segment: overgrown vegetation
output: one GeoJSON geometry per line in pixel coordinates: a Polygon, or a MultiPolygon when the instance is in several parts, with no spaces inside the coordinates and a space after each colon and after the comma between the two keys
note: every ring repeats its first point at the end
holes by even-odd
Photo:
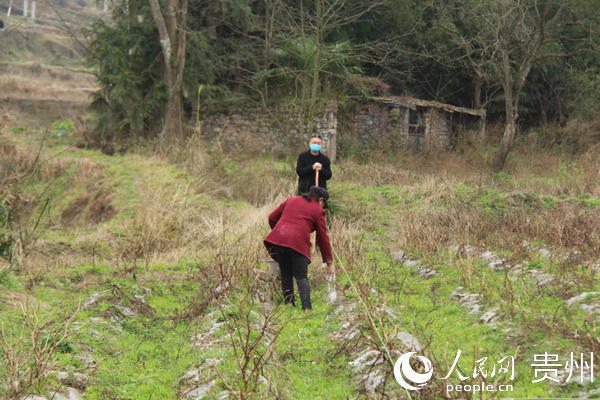
{"type": "MultiPolygon", "coordinates": [[[[214,149],[199,154],[192,139],[174,161],[136,153],[111,156],[71,147],[60,137],[43,140],[43,133],[26,131],[3,137],[4,165],[30,174],[12,186],[23,197],[49,199],[43,214],[44,201],[13,203],[23,227],[38,225],[20,258],[7,258],[0,280],[0,312],[4,326],[3,359],[16,359],[35,354],[17,338],[24,321],[49,321],[26,326],[39,337],[46,373],[37,374],[31,369],[0,369],[3,382],[27,379],[34,384],[21,386],[20,394],[67,395],[67,390],[85,391],[86,399],[206,396],[217,398],[227,392],[230,398],[409,398],[393,377],[391,361],[410,349],[400,338],[407,332],[415,337],[437,372],[448,371],[458,348],[462,349],[461,367],[465,373],[482,356],[498,359],[509,354],[516,357],[515,397],[578,397],[580,392],[597,393],[598,383],[554,385],[547,382],[533,383],[529,360],[541,351],[560,353],[599,351],[596,297],[572,300],[581,294],[598,292],[597,268],[600,237],[598,155],[594,151],[575,156],[569,151],[540,152],[526,140],[520,143],[506,172],[492,175],[487,170],[494,149],[474,155],[446,154],[436,160],[413,155],[386,158],[385,152],[365,163],[346,156],[333,166],[329,223],[338,269],[338,303],[327,304],[325,273],[317,255],[310,268],[314,312],[307,315],[281,304],[279,284],[268,277],[262,239],[267,232],[266,215],[295,188],[293,162],[228,155],[214,149]],[[76,315],[67,338],[45,342],[45,337],[63,332],[56,312],[76,315]],[[374,362],[365,369],[348,365],[369,350],[374,362]],[[479,320],[492,309],[489,323],[479,320]],[[23,314],[21,305],[30,304],[29,313],[23,314]]],[[[413,399],[464,398],[464,392],[445,395],[442,381],[433,382],[422,391],[410,393],[413,399]]],[[[4,228],[16,240],[9,248],[21,247],[15,224],[4,228]]],[[[1,396],[15,396],[14,387],[0,386],[1,396]]],[[[448,383],[461,382],[453,375],[448,383]]]]}
{"type": "MultiPolygon", "coordinates": [[[[96,72],[100,87],[92,99],[96,122],[89,130],[79,118],[55,117],[39,130],[0,121],[0,399],[22,400],[30,395],[59,400],[64,398],[109,399],[358,399],[591,398],[600,397],[599,372],[566,382],[567,364],[560,371],[560,382],[533,382],[532,360],[541,353],[557,354],[563,364],[570,354],[600,354],[600,259],[600,178],[598,144],[598,1],[363,1],[359,0],[261,1],[115,0],[111,20],[98,20],[86,30],[88,67],[96,72]],[[328,283],[318,255],[309,269],[313,312],[308,313],[283,305],[279,282],[268,273],[262,240],[268,231],[267,214],[296,189],[295,159],[226,153],[219,144],[205,141],[198,127],[204,112],[228,111],[249,102],[267,107],[279,103],[301,111],[301,134],[313,132],[314,115],[332,98],[344,106],[350,98],[393,93],[416,96],[488,110],[488,143],[475,144],[459,135],[451,152],[431,155],[401,153],[392,143],[366,145],[343,130],[330,189],[328,221],[337,270],[337,303],[327,303],[328,283]],[[401,354],[413,351],[430,358],[437,378],[449,370],[458,349],[463,352],[457,368],[475,384],[513,384],[512,393],[447,392],[443,380],[433,379],[419,391],[404,391],[394,377],[393,364],[401,354]],[[516,376],[476,374],[476,366],[513,356],[516,376]],[[489,172],[497,154],[509,160],[501,171],[489,172]],[[159,148],[166,143],[172,151],[155,153],[154,136],[161,131],[159,148]]],[[[36,64],[18,65],[6,62],[6,90],[22,87],[14,77],[24,68],[50,82],[60,76],[73,97],[84,95],[83,76],[36,64]]],[[[27,50],[66,66],[77,65],[77,53],[55,41],[44,45],[37,30],[27,50]]],[[[2,35],[1,54],[15,62],[27,58],[19,37],[2,35]]],[[[464,382],[456,372],[446,382],[455,385],[464,382]]]]}
{"type": "Polygon", "coordinates": [[[90,42],[89,63],[97,69],[101,88],[96,94],[94,104],[98,120],[91,138],[100,145],[151,137],[162,131],[161,148],[168,147],[168,142],[181,139],[182,132],[197,132],[202,114],[250,103],[267,107],[277,103],[296,107],[300,112],[301,134],[312,134],[316,112],[329,100],[349,101],[350,97],[389,94],[416,96],[473,108],[486,108],[489,122],[504,124],[504,134],[493,164],[495,171],[501,170],[520,128],[556,123],[564,124],[572,117],[584,118],[595,115],[598,74],[598,20],[595,2],[569,1],[489,1],[473,2],[458,0],[412,2],[385,0],[369,2],[360,0],[318,0],[306,2],[272,1],[191,2],[187,0],[151,1],[156,12],[151,12],[151,5],[127,1],[115,2],[112,25],[98,20],[86,33],[90,42]],[[187,18],[177,19],[181,13],[166,13],[174,17],[167,24],[161,23],[161,10],[186,10],[187,18]],[[181,24],[183,35],[175,35],[173,29],[181,24]],[[160,44],[170,43],[172,51],[160,44]],[[186,120],[189,130],[180,127],[186,120]]]}

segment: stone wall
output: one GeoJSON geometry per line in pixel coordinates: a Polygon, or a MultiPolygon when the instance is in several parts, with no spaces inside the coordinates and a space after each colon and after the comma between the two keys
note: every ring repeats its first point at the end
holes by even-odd
{"type": "Polygon", "coordinates": [[[340,118],[355,118],[355,134],[362,143],[378,143],[384,141],[389,144],[401,147],[411,151],[417,152],[427,149],[434,149],[445,150],[449,147],[450,139],[450,125],[448,113],[433,107],[417,107],[413,110],[405,107],[396,107],[377,102],[371,102],[364,104],[360,104],[354,116],[346,115],[340,118]]]}
{"type": "MultiPolygon", "coordinates": [[[[237,107],[235,112],[228,114],[215,114],[203,116],[201,123],[201,135],[206,139],[219,142],[228,151],[246,151],[259,153],[292,154],[306,148],[309,138],[301,134],[302,130],[300,114],[297,108],[280,106],[269,109],[253,106],[237,107]]],[[[337,108],[336,103],[328,103],[323,112],[314,117],[315,134],[323,137],[323,152],[329,156],[334,161],[336,156],[337,108]]]]}
{"type": "Polygon", "coordinates": [[[377,142],[385,136],[388,125],[388,106],[380,103],[371,102],[366,104],[361,104],[358,109],[355,117],[351,114],[343,116],[346,118],[355,118],[356,129],[356,133],[359,140],[364,143],[371,142],[377,142]]]}
{"type": "Polygon", "coordinates": [[[428,150],[445,150],[449,147],[450,143],[451,126],[448,113],[435,108],[428,108],[425,114],[426,129],[425,134],[425,148],[428,150]]]}
{"type": "MultiPolygon", "coordinates": [[[[378,102],[361,103],[354,112],[338,115],[336,103],[329,103],[323,111],[314,118],[315,133],[323,137],[324,151],[331,159],[335,161],[338,124],[338,117],[346,128],[341,134],[354,133],[361,143],[379,143],[416,152],[448,149],[450,142],[451,126],[448,113],[435,107],[416,106],[412,108],[392,106],[378,102]]],[[[219,141],[226,150],[262,153],[267,152],[286,155],[295,154],[307,147],[308,137],[302,135],[299,109],[282,105],[268,109],[250,106],[237,108],[235,112],[228,114],[214,114],[202,117],[202,135],[205,139],[219,141]]]]}

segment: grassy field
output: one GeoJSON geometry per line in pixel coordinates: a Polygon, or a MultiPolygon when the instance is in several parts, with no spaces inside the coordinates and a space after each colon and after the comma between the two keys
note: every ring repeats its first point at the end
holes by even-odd
{"type": "Polygon", "coordinates": [[[295,160],[231,155],[193,140],[172,159],[158,157],[148,150],[111,156],[75,147],[73,138],[42,130],[11,127],[0,138],[2,193],[0,287],[1,341],[0,398],[19,399],[28,394],[58,399],[79,395],[86,399],[331,399],[600,398],[600,385],[584,367],[584,384],[576,383],[581,370],[574,369],[568,383],[570,354],[600,354],[600,258],[600,171],[596,151],[573,155],[559,148],[541,151],[523,143],[512,154],[506,171],[492,176],[487,165],[494,148],[474,149],[427,158],[404,154],[386,155],[373,151],[371,160],[342,159],[334,164],[328,224],[336,257],[338,301],[328,304],[324,269],[316,255],[309,270],[314,311],[308,314],[281,303],[279,285],[268,277],[262,238],[268,233],[267,214],[295,190],[295,160]],[[434,377],[421,391],[405,391],[394,379],[392,362],[409,350],[430,358],[434,377]],[[534,359],[545,352],[559,356],[558,383],[534,380],[534,359]],[[509,392],[447,392],[447,384],[513,385],[509,392]],[[514,356],[514,379],[499,367],[506,356],[514,356]],[[444,380],[460,348],[458,367],[444,380]]]}

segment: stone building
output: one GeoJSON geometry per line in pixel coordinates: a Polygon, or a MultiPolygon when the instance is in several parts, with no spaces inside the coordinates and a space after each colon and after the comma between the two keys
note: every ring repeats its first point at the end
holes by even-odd
{"type": "Polygon", "coordinates": [[[485,119],[486,113],[484,109],[472,109],[431,101],[407,97],[373,97],[366,101],[359,102],[354,119],[354,125],[355,133],[361,142],[375,142],[388,141],[415,152],[440,150],[444,151],[449,148],[452,131],[451,114],[458,113],[473,116],[479,118],[479,135],[482,140],[485,134],[485,119]]]}
{"type": "MultiPolygon", "coordinates": [[[[338,113],[337,103],[329,101],[313,119],[314,133],[322,137],[324,142],[324,152],[333,162],[336,157],[337,138],[339,134],[355,134],[361,143],[383,143],[405,148],[413,152],[430,151],[443,151],[449,148],[452,131],[452,115],[456,113],[473,116],[479,119],[479,134],[482,139],[485,134],[485,110],[470,109],[437,102],[405,97],[375,97],[367,99],[357,100],[355,112],[338,113]]],[[[238,107],[234,112],[206,115],[202,117],[200,133],[206,139],[219,141],[226,149],[236,151],[265,152],[284,154],[293,154],[305,148],[309,138],[302,135],[304,126],[301,122],[299,110],[294,106],[282,104],[271,108],[252,106],[238,107]]]]}
{"type": "MultiPolygon", "coordinates": [[[[282,104],[271,108],[266,108],[259,106],[252,106],[238,107],[234,112],[213,114],[207,115],[202,117],[200,133],[203,138],[220,142],[225,149],[232,151],[269,152],[277,154],[292,154],[308,147],[308,138],[303,132],[306,124],[302,124],[300,111],[294,106],[282,104]]],[[[315,115],[313,120],[314,134],[323,137],[324,152],[333,161],[336,157],[336,136],[338,127],[337,110],[337,103],[329,102],[315,115]]]]}

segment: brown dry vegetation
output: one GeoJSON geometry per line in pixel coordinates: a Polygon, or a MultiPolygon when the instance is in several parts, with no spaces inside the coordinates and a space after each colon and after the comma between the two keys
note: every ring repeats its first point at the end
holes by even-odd
{"type": "Polygon", "coordinates": [[[71,70],[61,67],[45,66],[38,63],[17,64],[16,63],[0,63],[0,84],[3,89],[2,99],[14,99],[39,101],[46,100],[81,103],[87,104],[91,93],[97,90],[95,78],[91,73],[80,71],[71,70]]]}
{"type": "MultiPolygon", "coordinates": [[[[512,153],[506,173],[493,175],[488,172],[489,150],[463,146],[456,152],[429,158],[404,154],[393,158],[382,152],[366,163],[344,157],[335,164],[329,225],[333,248],[339,257],[338,274],[352,279],[352,284],[339,287],[339,297],[347,301],[358,296],[363,303],[355,310],[362,320],[360,339],[331,350],[340,353],[360,350],[365,343],[381,351],[402,351],[392,333],[400,328],[386,316],[385,306],[393,301],[388,293],[395,291],[400,299],[393,307],[405,307],[416,284],[406,290],[403,285],[410,273],[387,266],[390,253],[401,248],[432,264],[448,261],[462,281],[491,305],[498,301],[494,282],[483,272],[481,262],[465,251],[467,245],[506,254],[507,262],[518,263],[531,258],[531,249],[522,242],[540,241],[554,251],[552,270],[561,281],[545,288],[548,293],[564,300],[594,286],[595,275],[588,267],[600,250],[600,224],[598,155],[593,151],[573,155],[570,151],[552,151],[532,145],[526,137],[512,153]],[[388,259],[372,259],[372,250],[385,251],[388,259]],[[459,251],[449,262],[448,248],[457,244],[459,251]]],[[[248,306],[239,312],[244,317],[261,308],[264,302],[277,301],[278,286],[267,278],[261,262],[268,258],[261,240],[268,232],[267,215],[287,196],[295,193],[294,161],[267,160],[229,154],[193,138],[173,159],[129,154],[110,157],[71,148],[44,148],[40,156],[35,145],[7,141],[2,143],[3,177],[27,173],[34,185],[56,181],[68,196],[53,194],[48,214],[19,257],[20,271],[27,273],[26,289],[58,284],[47,277],[52,269],[68,271],[71,266],[110,264],[113,278],[133,277],[134,282],[192,280],[198,289],[185,306],[169,316],[175,323],[194,321],[240,294],[248,306]],[[184,275],[173,275],[152,266],[188,263],[184,275]]],[[[586,327],[575,333],[565,330],[563,315],[551,320],[529,316],[521,298],[536,298],[538,289],[515,289],[524,283],[511,281],[502,286],[503,312],[525,319],[530,326],[582,344],[585,348],[600,349],[593,337],[595,328],[586,327]]],[[[39,216],[39,192],[30,191],[31,207],[17,206],[24,211],[22,226],[29,230],[39,216]]],[[[430,328],[415,322],[409,327],[422,341],[425,353],[433,359],[430,328]]],[[[72,281],[77,290],[100,284],[101,276],[89,271],[72,281]]],[[[325,284],[325,268],[320,268],[318,255],[310,269],[312,287],[319,288],[325,284]]],[[[416,297],[431,298],[434,303],[449,299],[436,297],[437,285],[416,297]]],[[[437,353],[436,368],[452,361],[450,355],[437,353]]],[[[231,323],[229,329],[244,329],[244,318],[231,323]]],[[[526,339],[530,328],[520,326],[518,334],[526,339]]],[[[121,295],[106,298],[117,302],[121,295]]],[[[235,341],[231,346],[245,346],[235,341]]]]}

